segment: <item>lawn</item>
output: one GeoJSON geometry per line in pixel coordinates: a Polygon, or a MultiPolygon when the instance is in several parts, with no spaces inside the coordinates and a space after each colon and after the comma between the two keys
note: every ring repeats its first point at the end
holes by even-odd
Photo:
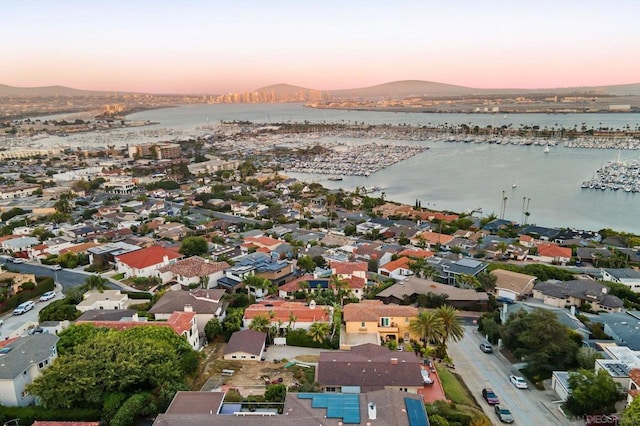
{"type": "Polygon", "coordinates": [[[120,273],[120,274],[115,275],[111,278],[117,281],[121,280],[123,279],[125,274],[124,273],[120,273]]]}
{"type": "Polygon", "coordinates": [[[458,404],[462,404],[470,406],[477,407],[477,404],[466,387],[457,376],[446,368],[436,363],[435,365],[438,375],[441,380],[446,397],[452,402],[458,404]]]}

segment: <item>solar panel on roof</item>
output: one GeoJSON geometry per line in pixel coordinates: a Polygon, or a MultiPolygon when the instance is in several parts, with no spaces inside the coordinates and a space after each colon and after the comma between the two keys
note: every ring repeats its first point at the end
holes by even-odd
{"type": "Polygon", "coordinates": [[[405,404],[409,421],[409,426],[429,426],[429,422],[426,413],[424,405],[421,401],[407,397],[405,397],[405,404]]]}
{"type": "Polygon", "coordinates": [[[297,395],[299,399],[311,399],[311,406],[314,408],[326,408],[326,418],[341,418],[344,424],[360,424],[360,410],[359,395],[351,394],[318,394],[302,393],[297,395]]]}

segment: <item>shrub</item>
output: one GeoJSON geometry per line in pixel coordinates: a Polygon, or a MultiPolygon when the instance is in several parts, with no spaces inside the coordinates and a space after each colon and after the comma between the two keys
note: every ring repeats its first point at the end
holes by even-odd
{"type": "Polygon", "coordinates": [[[137,417],[141,415],[145,409],[150,396],[148,393],[141,393],[139,394],[135,394],[125,401],[113,418],[110,425],[115,426],[132,426],[137,418],[137,417]]]}

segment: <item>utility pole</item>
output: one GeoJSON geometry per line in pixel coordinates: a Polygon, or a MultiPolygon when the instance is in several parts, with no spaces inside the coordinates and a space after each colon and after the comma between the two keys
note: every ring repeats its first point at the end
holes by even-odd
{"type": "Polygon", "coordinates": [[[521,224],[525,224],[525,205],[526,197],[523,197],[522,213],[522,217],[521,224]]]}

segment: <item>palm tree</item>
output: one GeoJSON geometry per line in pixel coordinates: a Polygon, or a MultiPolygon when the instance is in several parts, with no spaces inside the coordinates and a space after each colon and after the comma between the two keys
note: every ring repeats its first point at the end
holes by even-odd
{"type": "Polygon", "coordinates": [[[444,333],[444,325],[441,318],[432,311],[424,311],[411,321],[409,328],[412,333],[421,336],[421,339],[424,343],[425,347],[432,342],[437,342],[441,340],[444,333]]]}
{"type": "Polygon", "coordinates": [[[500,252],[502,256],[504,256],[508,249],[508,244],[505,242],[499,242],[496,246],[497,250],[500,252]]]}
{"type": "Polygon", "coordinates": [[[312,339],[312,340],[316,342],[321,343],[325,341],[330,330],[328,324],[318,322],[314,322],[310,327],[307,333],[312,339]]]}
{"type": "Polygon", "coordinates": [[[459,320],[458,315],[458,310],[449,305],[444,305],[436,309],[435,314],[441,320],[443,327],[442,343],[446,345],[446,342],[450,340],[456,342],[462,339],[464,335],[464,329],[459,320]]]}
{"type": "Polygon", "coordinates": [[[341,278],[337,275],[333,275],[330,280],[330,284],[336,293],[337,298],[339,299],[340,305],[342,308],[344,305],[344,299],[349,293],[349,285],[347,281],[341,278]]]}
{"type": "Polygon", "coordinates": [[[94,274],[85,279],[83,287],[86,291],[90,290],[95,289],[102,293],[103,291],[107,289],[107,280],[99,275],[94,274]]]}
{"type": "Polygon", "coordinates": [[[424,269],[427,265],[426,259],[421,257],[420,258],[416,258],[416,259],[409,262],[408,266],[411,271],[419,278],[422,274],[424,269]]]}
{"type": "Polygon", "coordinates": [[[305,280],[298,282],[298,288],[300,291],[305,293],[305,298],[308,297],[310,286],[309,282],[305,280]]]}
{"type": "Polygon", "coordinates": [[[266,333],[268,329],[269,331],[270,325],[270,320],[265,316],[261,315],[257,315],[257,316],[253,318],[249,326],[249,329],[264,332],[266,333]]]}
{"type": "Polygon", "coordinates": [[[298,317],[291,312],[290,311],[289,317],[289,321],[287,327],[287,332],[291,330],[295,325],[296,320],[297,322],[298,317]]]}

